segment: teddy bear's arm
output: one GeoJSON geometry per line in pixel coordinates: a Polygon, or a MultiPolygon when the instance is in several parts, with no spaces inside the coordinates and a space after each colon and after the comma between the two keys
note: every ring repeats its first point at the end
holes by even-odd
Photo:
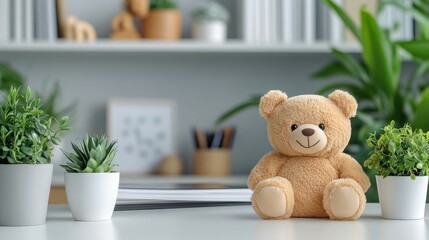
{"type": "Polygon", "coordinates": [[[361,165],[353,158],[350,155],[343,153],[337,155],[334,159],[334,165],[337,170],[338,170],[339,176],[341,178],[350,178],[355,180],[361,185],[363,190],[366,192],[370,186],[370,181],[368,177],[363,170],[361,165]]]}
{"type": "Polygon", "coordinates": [[[279,170],[284,163],[285,159],[285,156],[281,156],[278,154],[280,153],[272,152],[265,155],[252,170],[248,178],[247,184],[249,188],[253,190],[260,181],[266,179],[271,178],[277,176],[277,174],[279,170]]]}

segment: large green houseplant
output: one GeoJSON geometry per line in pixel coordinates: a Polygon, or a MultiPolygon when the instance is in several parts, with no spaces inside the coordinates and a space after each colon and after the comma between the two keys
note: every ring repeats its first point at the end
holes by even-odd
{"type": "Polygon", "coordinates": [[[395,219],[420,219],[424,218],[426,196],[428,183],[429,167],[429,132],[424,132],[420,129],[413,129],[408,123],[400,128],[395,128],[395,122],[393,121],[383,128],[381,134],[371,133],[368,138],[367,142],[371,150],[371,155],[364,163],[365,167],[376,170],[376,178],[379,198],[383,217],[395,219]]]}
{"type": "Polygon", "coordinates": [[[53,168],[51,161],[53,146],[59,143],[58,135],[62,132],[69,129],[67,117],[63,117],[57,124],[52,124],[58,120],[48,116],[41,108],[41,100],[38,98],[33,98],[29,86],[25,92],[21,92],[19,88],[11,87],[7,96],[1,103],[0,108],[0,225],[10,225],[15,226],[44,224],[45,222],[53,168]]]}
{"type": "Polygon", "coordinates": [[[61,165],[66,171],[64,176],[65,182],[65,186],[68,202],[74,219],[80,221],[100,221],[110,219],[112,216],[118,192],[120,173],[113,170],[115,166],[112,162],[117,151],[117,141],[110,142],[106,136],[87,136],[77,145],[72,143],[73,152],[69,153],[65,152],[64,153],[68,160],[67,164],[61,165]]]}
{"type": "MultiPolygon", "coordinates": [[[[339,16],[344,24],[356,38],[362,49],[360,55],[348,54],[336,48],[331,49],[336,59],[312,75],[317,79],[330,79],[335,76],[343,77],[344,81],[331,83],[327,85],[318,92],[323,93],[328,92],[334,89],[344,89],[352,93],[360,104],[357,119],[352,123],[355,130],[350,143],[354,147],[349,149],[362,164],[370,149],[364,144],[369,133],[379,129],[393,120],[402,125],[408,122],[414,127],[429,130],[429,123],[426,119],[426,113],[429,109],[429,87],[427,87],[427,75],[429,68],[428,56],[429,48],[429,39],[426,33],[429,19],[419,7],[409,7],[399,1],[380,1],[380,12],[387,3],[402,8],[416,19],[419,29],[423,29],[415,39],[404,41],[396,41],[392,39],[390,34],[393,29],[384,29],[377,22],[374,16],[362,7],[360,17],[360,28],[353,22],[343,9],[330,0],[324,1],[339,16]],[[412,73],[407,76],[402,70],[403,65],[406,61],[412,63],[412,73]],[[406,55],[401,49],[412,54],[406,55]]],[[[375,186],[368,191],[368,201],[377,201],[375,186]]],[[[416,1],[428,5],[429,1],[416,1]]]]}

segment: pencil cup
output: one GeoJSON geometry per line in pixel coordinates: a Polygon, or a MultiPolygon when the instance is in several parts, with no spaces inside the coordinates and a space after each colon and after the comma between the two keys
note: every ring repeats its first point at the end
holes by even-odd
{"type": "Polygon", "coordinates": [[[230,154],[230,149],[200,149],[195,151],[194,158],[193,166],[194,174],[197,175],[220,176],[224,176],[229,175],[231,171],[230,154]]]}

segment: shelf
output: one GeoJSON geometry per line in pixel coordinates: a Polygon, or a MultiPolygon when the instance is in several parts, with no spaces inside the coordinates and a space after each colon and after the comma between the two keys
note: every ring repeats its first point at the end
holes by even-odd
{"type": "MultiPolygon", "coordinates": [[[[207,43],[189,40],[183,40],[175,42],[149,41],[144,40],[138,41],[120,41],[101,40],[91,43],[79,43],[63,41],[53,42],[17,43],[0,43],[0,53],[56,53],[77,54],[88,53],[86,54],[107,53],[127,53],[131,54],[148,53],[288,53],[307,54],[330,53],[331,45],[326,43],[302,44],[258,44],[246,43],[242,41],[229,41],[225,43],[207,43]]],[[[352,44],[343,44],[335,46],[349,53],[356,53],[360,50],[359,46],[352,44]]]]}

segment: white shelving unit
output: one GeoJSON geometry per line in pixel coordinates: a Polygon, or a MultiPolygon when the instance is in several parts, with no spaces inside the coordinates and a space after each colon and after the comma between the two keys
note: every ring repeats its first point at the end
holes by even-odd
{"type": "MultiPolygon", "coordinates": [[[[220,44],[206,43],[189,40],[185,40],[174,42],[150,41],[118,41],[101,40],[91,43],[79,43],[63,41],[53,42],[17,43],[0,43],[0,53],[89,53],[132,53],[136,54],[145,53],[223,53],[300,53],[314,54],[323,53],[330,53],[331,45],[324,43],[302,44],[262,44],[246,43],[242,41],[230,41],[220,44]]],[[[347,52],[359,52],[359,46],[352,44],[335,46],[347,52]]]]}

